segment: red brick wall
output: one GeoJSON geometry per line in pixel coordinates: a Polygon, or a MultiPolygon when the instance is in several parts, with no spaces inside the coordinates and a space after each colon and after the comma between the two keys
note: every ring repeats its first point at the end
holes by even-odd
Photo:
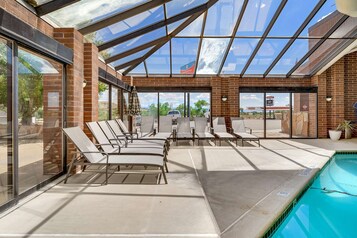
{"type": "MultiPolygon", "coordinates": [[[[98,57],[98,50],[96,46],[91,43],[84,43],[84,78],[87,82],[86,86],[84,89],[84,96],[83,94],[84,102],[84,111],[83,118],[84,122],[90,122],[98,120],[98,62],[99,64],[98,57]]],[[[84,128],[87,135],[92,136],[86,125],[84,128]]]]}
{"type": "MultiPolygon", "coordinates": [[[[344,80],[344,109],[345,119],[347,120],[356,121],[357,123],[357,113],[354,109],[353,106],[357,101],[357,52],[355,52],[345,56],[344,67],[344,71],[345,75],[344,80]]],[[[357,138],[357,130],[354,131],[354,136],[356,136],[357,138]]]]}

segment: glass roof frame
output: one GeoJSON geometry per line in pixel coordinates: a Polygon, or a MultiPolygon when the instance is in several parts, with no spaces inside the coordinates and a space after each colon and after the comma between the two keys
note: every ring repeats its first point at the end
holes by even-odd
{"type": "MultiPolygon", "coordinates": [[[[227,76],[232,74],[221,74],[235,39],[243,38],[260,39],[240,73],[231,75],[242,77],[253,76],[246,72],[262,45],[266,39],[288,39],[288,41],[263,73],[257,76],[264,77],[277,76],[270,73],[274,67],[290,48],[297,39],[318,39],[317,43],[307,51],[302,58],[298,60],[288,73],[279,75],[286,77],[294,77],[294,72],[328,39],[334,39],[330,37],[349,17],[341,14],[341,18],[322,36],[318,37],[315,36],[301,37],[300,34],[324,5],[329,0],[319,0],[312,10],[297,29],[295,33],[291,36],[269,36],[269,32],[273,27],[280,14],[283,10],[288,0],[281,0],[279,5],[269,22],[261,36],[236,36],[238,30],[248,4],[249,0],[244,0],[232,33],[230,36],[204,36],[208,12],[209,8],[218,2],[218,0],[207,0],[203,3],[199,5],[168,18],[166,4],[174,0],[151,0],[110,16],[94,22],[82,28],[78,29],[82,34],[87,34],[104,28],[105,27],[159,6],[163,6],[165,19],[104,43],[98,46],[99,51],[103,51],[111,47],[145,34],[161,27],[165,27],[167,35],[151,41],[115,55],[111,56],[104,61],[110,63],[153,46],[144,56],[114,67],[117,71],[125,69],[122,74],[126,75],[137,66],[143,62],[147,78],[150,74],[147,68],[146,59],[158,50],[164,45],[169,42],[170,54],[170,76],[172,76],[172,45],[171,40],[173,37],[178,38],[199,38],[199,46],[198,46],[193,77],[197,77],[197,71],[203,39],[214,38],[226,38],[230,40],[224,52],[217,74],[208,74],[204,76],[227,76]],[[181,31],[201,15],[203,15],[203,19],[201,31],[199,37],[195,36],[177,36],[181,31]],[[168,25],[180,21],[185,21],[169,34],[168,25]]],[[[33,6],[38,16],[42,16],[80,1],[81,0],[57,0],[47,1],[43,4],[35,5],[33,1],[25,0],[33,6]]],[[[312,76],[324,66],[322,63],[316,66],[309,75],[298,75],[301,77],[312,76]]],[[[357,34],[345,37],[338,37],[337,39],[350,39],[350,41],[357,39],[357,34]]],[[[188,75],[179,75],[183,77],[188,75]]],[[[343,44],[347,44],[346,40],[343,44]]],[[[337,48],[342,48],[338,45],[337,48]]]]}

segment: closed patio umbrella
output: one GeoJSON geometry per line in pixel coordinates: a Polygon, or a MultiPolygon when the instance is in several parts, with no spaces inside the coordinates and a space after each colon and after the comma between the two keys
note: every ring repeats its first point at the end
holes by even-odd
{"type": "Polygon", "coordinates": [[[136,116],[141,114],[141,110],[140,103],[137,92],[135,86],[134,86],[132,91],[129,97],[129,110],[128,114],[132,116],[136,116]]]}

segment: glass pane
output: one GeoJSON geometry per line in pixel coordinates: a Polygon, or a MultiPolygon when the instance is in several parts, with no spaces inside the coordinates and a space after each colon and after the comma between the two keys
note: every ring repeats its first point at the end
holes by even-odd
{"type": "Polygon", "coordinates": [[[100,121],[105,120],[109,120],[109,85],[102,82],[99,82],[98,85],[98,120],[100,121]]]}
{"type": "Polygon", "coordinates": [[[314,138],[317,136],[316,119],[317,121],[316,104],[316,93],[293,93],[292,103],[292,111],[293,109],[292,116],[292,136],[295,138],[303,137],[304,138],[314,138]]]}
{"type": "Polygon", "coordinates": [[[145,68],[144,63],[139,64],[136,68],[135,68],[128,73],[129,77],[131,75],[146,75],[146,71],[145,68]]]}
{"type": "Polygon", "coordinates": [[[157,39],[166,35],[166,31],[165,26],[154,31],[152,31],[148,33],[135,38],[120,44],[108,49],[107,51],[108,53],[108,57],[111,56],[119,54],[139,46],[157,39]]]}
{"type": "Polygon", "coordinates": [[[203,4],[207,2],[207,0],[189,0],[191,1],[183,0],[174,0],[167,3],[166,4],[167,19],[173,16],[181,13],[188,10],[203,4]]]}
{"type": "Polygon", "coordinates": [[[170,42],[168,42],[162,47],[153,54],[146,60],[146,64],[149,76],[151,74],[170,74],[170,42]]]}
{"type": "Polygon", "coordinates": [[[290,70],[309,50],[311,48],[319,41],[316,39],[296,39],[294,42],[275,66],[270,72],[269,74],[287,74],[290,70]]]}
{"type": "Polygon", "coordinates": [[[146,0],[124,0],[120,1],[116,0],[82,0],[68,6],[55,11],[48,14],[43,17],[44,19],[54,23],[60,27],[69,27],[82,28],[93,23],[106,18],[122,12],[129,9],[148,1],[146,0]]]}
{"type": "Polygon", "coordinates": [[[238,29],[236,36],[262,36],[262,35],[272,18],[281,2],[280,0],[253,0],[249,1],[241,22],[238,29]]]}
{"type": "Polygon", "coordinates": [[[264,94],[262,93],[240,93],[239,108],[240,106],[240,117],[244,119],[245,125],[247,127],[251,129],[252,129],[252,134],[257,136],[260,137],[264,137],[264,94]]]}
{"type": "Polygon", "coordinates": [[[20,193],[48,179],[62,171],[62,87],[63,65],[52,60],[36,54],[20,47],[18,54],[18,110],[19,124],[18,128],[19,140],[19,189],[20,193]]]}
{"type": "Polygon", "coordinates": [[[177,36],[195,36],[197,37],[201,35],[203,20],[204,13],[191,23],[178,34],[177,36]]]}
{"type": "Polygon", "coordinates": [[[172,46],[172,73],[175,74],[184,74],[193,75],[194,73],[195,68],[196,64],[196,60],[198,49],[199,39],[195,38],[174,38],[171,40],[172,46]]]}
{"type": "Polygon", "coordinates": [[[288,39],[266,39],[262,45],[245,73],[246,74],[263,74],[275,59],[276,57],[281,51],[288,41],[288,39]]]}
{"type": "Polygon", "coordinates": [[[210,93],[189,93],[190,99],[190,109],[189,114],[192,121],[194,117],[206,117],[207,119],[207,126],[209,126],[210,122],[210,101],[211,101],[210,97],[210,93]]]}
{"type": "Polygon", "coordinates": [[[13,177],[12,168],[13,163],[12,150],[12,142],[13,138],[12,131],[12,97],[11,93],[12,87],[12,42],[5,39],[0,38],[0,175],[0,205],[1,205],[12,199],[14,196],[13,184],[12,181],[13,177]]]}
{"type": "Polygon", "coordinates": [[[139,29],[143,28],[160,21],[164,20],[164,16],[163,7],[159,5],[159,7],[154,8],[139,14],[132,17],[116,23],[92,33],[85,36],[89,40],[97,45],[101,44],[122,36],[133,32],[139,29]]]}
{"type": "Polygon", "coordinates": [[[236,0],[227,0],[223,1],[219,1],[211,7],[209,8],[205,26],[204,36],[228,36],[232,35],[233,29],[237,22],[238,16],[241,10],[242,5],[244,1],[236,0]]]}
{"type": "MultiPolygon", "coordinates": [[[[141,107],[141,115],[142,117],[147,116],[153,116],[154,118],[154,128],[157,128],[158,124],[158,110],[157,106],[158,102],[158,93],[138,93],[139,98],[141,107]]],[[[141,121],[140,124],[141,126],[141,121]]]]}
{"type": "Polygon", "coordinates": [[[111,118],[113,119],[120,118],[119,97],[119,89],[114,87],[112,87],[111,96],[111,101],[112,113],[111,118]]]}
{"type": "Polygon", "coordinates": [[[180,93],[162,92],[164,93],[159,93],[159,115],[162,116],[172,115],[173,121],[173,123],[176,123],[178,117],[184,117],[185,115],[184,97],[184,93],[180,93]]]}
{"type": "Polygon", "coordinates": [[[323,37],[326,33],[343,15],[343,14],[338,13],[336,10],[335,1],[333,0],[327,0],[314,17],[305,28],[301,34],[300,33],[299,37],[323,37]],[[319,27],[324,24],[328,25],[326,26],[328,27],[319,27]]]}
{"type": "Polygon", "coordinates": [[[237,38],[239,39],[235,39],[231,47],[226,60],[223,68],[221,74],[240,74],[245,65],[256,46],[259,41],[259,39],[243,39],[237,38]]]}
{"type": "Polygon", "coordinates": [[[318,66],[321,61],[321,59],[323,59],[329,56],[333,51],[337,49],[348,40],[336,39],[328,39],[307,59],[306,59],[304,63],[294,72],[293,71],[293,75],[310,75],[314,69],[318,66]]]}
{"type": "Polygon", "coordinates": [[[181,20],[168,25],[167,26],[168,30],[168,34],[170,34],[178,27],[188,19],[189,18],[186,18],[181,20]]]}
{"type": "Polygon", "coordinates": [[[154,47],[150,47],[148,48],[143,50],[130,55],[115,61],[109,64],[112,65],[114,67],[118,66],[131,61],[139,58],[143,56],[154,47]]]}
{"type": "Polygon", "coordinates": [[[197,70],[197,74],[217,74],[223,58],[225,52],[229,42],[229,39],[217,39],[205,38],[202,40],[202,44],[197,70]]]}
{"type": "Polygon", "coordinates": [[[289,137],[290,135],[290,93],[266,93],[266,137],[280,138],[289,137]]]}
{"type": "Polygon", "coordinates": [[[294,35],[294,34],[304,21],[311,12],[315,6],[319,2],[316,0],[312,0],[306,1],[302,4],[301,0],[289,0],[280,14],[272,29],[269,32],[268,36],[286,36],[290,37],[294,35]],[[289,23],[289,27],[287,27],[287,23],[289,23]]]}

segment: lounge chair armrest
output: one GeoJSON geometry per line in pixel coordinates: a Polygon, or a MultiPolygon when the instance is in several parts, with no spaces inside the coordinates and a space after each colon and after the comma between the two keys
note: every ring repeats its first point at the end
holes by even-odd
{"type": "Polygon", "coordinates": [[[227,127],[228,134],[229,133],[231,133],[231,135],[234,131],[234,129],[229,127],[227,127]]]}
{"type": "Polygon", "coordinates": [[[214,128],[213,127],[209,127],[210,133],[213,134],[214,134],[214,128]]]}

